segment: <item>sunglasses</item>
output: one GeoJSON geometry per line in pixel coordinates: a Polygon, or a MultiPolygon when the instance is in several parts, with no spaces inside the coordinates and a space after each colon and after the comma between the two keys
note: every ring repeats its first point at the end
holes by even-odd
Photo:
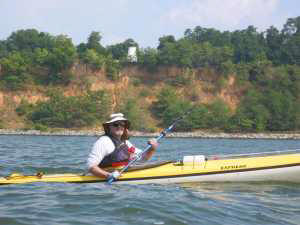
{"type": "Polygon", "coordinates": [[[123,129],[125,126],[125,124],[123,123],[112,123],[112,126],[116,128],[122,127],[123,129]]]}

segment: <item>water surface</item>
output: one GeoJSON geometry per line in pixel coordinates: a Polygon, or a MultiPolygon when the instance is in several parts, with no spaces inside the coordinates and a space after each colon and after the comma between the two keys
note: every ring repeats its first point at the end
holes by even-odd
{"type": "MultiPolygon", "coordinates": [[[[0,186],[0,224],[92,224],[169,224],[173,225],[186,224],[278,224],[300,224],[300,184],[275,182],[271,183],[222,183],[218,184],[206,183],[158,185],[127,185],[83,184],[40,183],[0,186]]],[[[86,167],[85,162],[87,155],[96,137],[36,136],[11,136],[1,135],[0,140],[0,176],[5,176],[13,172],[20,172],[26,174],[33,174],[39,171],[50,173],[80,173],[85,171],[86,167]]],[[[296,149],[300,149],[300,140],[245,140],[181,138],[164,138],[155,155],[151,161],[164,160],[176,160],[181,158],[185,155],[203,154],[207,155],[224,154],[237,154],[296,149]]],[[[141,148],[145,148],[147,139],[143,138],[132,138],[132,142],[141,148]]]]}

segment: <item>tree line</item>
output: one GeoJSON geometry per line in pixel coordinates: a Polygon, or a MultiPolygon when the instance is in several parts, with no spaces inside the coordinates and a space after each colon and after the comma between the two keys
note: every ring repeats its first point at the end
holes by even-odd
{"type": "MultiPolygon", "coordinates": [[[[240,86],[246,86],[245,91],[236,111],[231,113],[226,104],[220,100],[209,104],[192,105],[195,109],[187,120],[180,125],[178,129],[186,130],[197,129],[218,129],[232,131],[288,131],[299,130],[300,125],[300,17],[288,18],[281,31],[272,26],[265,31],[259,32],[255,27],[250,26],[243,30],[229,31],[221,31],[211,28],[196,27],[185,31],[182,37],[177,40],[171,35],[164,36],[159,39],[159,45],[155,48],[140,48],[137,42],[132,39],[128,39],[123,42],[105,47],[101,45],[102,35],[98,32],[92,31],[86,42],[75,46],[67,35],[54,36],[48,33],[38,31],[34,29],[20,30],[14,32],[5,40],[0,40],[0,64],[1,68],[0,85],[1,90],[13,91],[25,89],[31,84],[48,85],[68,85],[72,80],[74,75],[70,72],[70,68],[77,62],[83,63],[96,70],[104,68],[109,79],[114,80],[119,79],[120,70],[129,63],[127,56],[128,48],[133,46],[137,47],[138,60],[135,64],[150,71],[155,75],[155,71],[161,66],[176,66],[182,68],[209,68],[215,71],[219,79],[225,78],[230,74],[235,74],[240,86]]],[[[158,93],[158,100],[150,110],[152,114],[161,120],[163,125],[167,125],[173,117],[191,106],[192,102],[186,99],[181,99],[174,94],[171,86],[158,93]]],[[[40,124],[63,127],[87,125],[91,122],[78,121],[73,123],[63,122],[68,120],[66,115],[49,123],[49,113],[37,113],[47,108],[51,111],[59,111],[59,107],[55,110],[42,105],[27,107],[28,120],[40,124]]],[[[54,106],[56,101],[68,101],[68,105],[77,104],[82,104],[83,99],[68,100],[56,97],[55,101],[45,103],[54,106]]],[[[179,77],[176,82],[186,86],[190,78],[179,77]]],[[[133,119],[138,119],[143,113],[129,112],[133,119]]],[[[130,108],[124,103],[123,109],[128,111],[130,108]]],[[[86,98],[85,102],[93,102],[91,98],[86,98]]],[[[128,104],[134,105],[130,100],[128,104]]]]}

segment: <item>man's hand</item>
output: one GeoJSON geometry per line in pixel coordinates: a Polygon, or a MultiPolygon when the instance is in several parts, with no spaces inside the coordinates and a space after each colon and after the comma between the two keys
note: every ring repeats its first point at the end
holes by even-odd
{"type": "Polygon", "coordinates": [[[148,144],[150,144],[154,150],[155,149],[158,147],[158,143],[157,143],[156,139],[150,139],[148,142],[148,144]]]}
{"type": "Polygon", "coordinates": [[[122,175],[118,172],[120,171],[115,170],[117,171],[115,171],[111,173],[110,174],[107,178],[108,181],[112,180],[116,180],[122,175]]]}

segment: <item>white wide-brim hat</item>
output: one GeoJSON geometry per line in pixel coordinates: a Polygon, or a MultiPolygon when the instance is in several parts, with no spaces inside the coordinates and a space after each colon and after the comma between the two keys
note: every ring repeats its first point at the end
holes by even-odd
{"type": "Polygon", "coordinates": [[[125,121],[126,127],[127,128],[129,128],[130,124],[130,123],[127,118],[126,119],[122,113],[115,113],[110,115],[110,119],[104,123],[103,124],[104,127],[108,125],[117,121],[125,121]]]}

